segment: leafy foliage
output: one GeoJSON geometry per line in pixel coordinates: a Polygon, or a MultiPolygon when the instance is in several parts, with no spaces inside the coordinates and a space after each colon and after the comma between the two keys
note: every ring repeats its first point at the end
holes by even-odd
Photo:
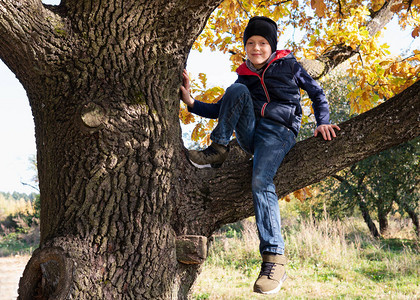
{"type": "MultiPolygon", "coordinates": [[[[216,124],[216,120],[212,119],[208,119],[200,117],[195,116],[189,112],[186,105],[182,103],[180,111],[180,119],[183,124],[187,125],[195,122],[196,125],[192,132],[191,136],[191,140],[195,142],[200,142],[201,147],[202,146],[210,144],[210,131],[214,128],[216,124]]],[[[215,103],[220,100],[224,93],[224,89],[220,87],[208,87],[206,74],[200,73],[198,76],[198,80],[196,79],[191,80],[191,91],[194,96],[195,94],[195,99],[202,102],[211,103],[215,103]]]]}
{"type": "Polygon", "coordinates": [[[0,257],[14,254],[31,252],[39,243],[39,231],[40,209],[40,198],[39,194],[31,193],[30,195],[14,192],[13,194],[0,192],[0,257]]]}
{"type": "MultiPolygon", "coordinates": [[[[325,209],[334,217],[343,218],[353,214],[354,210],[358,205],[358,194],[363,198],[369,211],[379,217],[384,218],[389,214],[404,214],[408,211],[415,213],[418,208],[419,190],[419,171],[420,141],[417,139],[382,152],[341,171],[333,178],[329,178],[318,184],[312,186],[313,197],[308,201],[311,206],[308,210],[312,210],[311,214],[322,218],[325,209]]],[[[349,78],[339,73],[324,79],[322,84],[326,89],[330,102],[331,120],[336,123],[343,122],[354,115],[349,103],[347,95],[350,91],[343,88],[358,81],[354,78],[349,78]]],[[[301,139],[306,138],[312,134],[314,123],[313,117],[309,114],[308,121],[301,130],[301,139]]]]}
{"type": "Polygon", "coordinates": [[[401,214],[405,213],[404,208],[408,207],[415,211],[418,208],[420,195],[420,191],[418,187],[420,182],[419,171],[420,142],[417,138],[416,140],[403,144],[378,154],[358,163],[353,166],[342,171],[339,175],[342,179],[340,182],[330,179],[325,181],[321,186],[323,203],[326,203],[329,212],[336,216],[346,216],[353,210],[357,202],[355,199],[356,192],[362,194],[368,206],[369,210],[376,211],[378,215],[382,209],[386,214],[399,212],[401,214]]]}
{"type": "Polygon", "coordinates": [[[14,197],[8,193],[4,193],[0,192],[0,233],[5,232],[9,230],[22,230],[26,227],[30,227],[33,224],[37,225],[39,223],[40,213],[40,195],[33,193],[29,195],[22,193],[13,193],[14,197]],[[18,198],[14,198],[18,196],[17,195],[21,196],[18,198]]]}
{"type": "MultiPolygon", "coordinates": [[[[298,58],[314,59],[325,53],[334,47],[346,47],[352,49],[357,55],[340,68],[344,70],[343,76],[356,79],[345,83],[348,91],[345,96],[348,100],[346,109],[347,115],[336,118],[332,116],[334,122],[343,121],[352,115],[361,113],[370,109],[397,94],[418,80],[420,72],[420,51],[416,50],[403,56],[390,56],[389,45],[380,42],[381,31],[373,35],[368,31],[368,24],[387,2],[383,0],[358,1],[354,0],[348,1],[344,4],[340,1],[320,0],[291,1],[237,0],[225,0],[211,16],[206,27],[192,48],[201,52],[204,47],[230,54],[231,68],[233,72],[246,58],[242,40],[245,27],[250,17],[257,15],[265,15],[275,20],[278,25],[278,33],[280,37],[286,36],[284,47],[292,49],[298,58]]],[[[418,37],[420,28],[419,24],[420,0],[415,0],[397,4],[392,7],[402,29],[413,28],[412,37],[418,37]]],[[[190,138],[202,146],[210,144],[209,134],[216,124],[214,120],[197,119],[183,106],[180,111],[180,119],[184,124],[197,123],[190,138]]],[[[221,87],[208,87],[205,74],[200,73],[197,80],[193,81],[193,94],[197,100],[211,103],[219,101],[224,91],[221,87]]],[[[313,113],[310,99],[305,95],[302,100],[304,111],[301,136],[309,136],[308,128],[313,128],[313,113]]],[[[304,188],[286,197],[287,202],[294,197],[303,200],[311,196],[310,188],[304,188]]],[[[329,102],[335,102],[330,95],[329,102]]],[[[325,86],[326,94],[331,94],[325,86]]]]}
{"type": "MultiPolygon", "coordinates": [[[[372,36],[368,30],[368,24],[385,4],[386,0],[372,0],[363,2],[354,0],[348,1],[344,4],[340,1],[321,0],[301,1],[296,0],[284,1],[244,0],[225,0],[210,17],[206,27],[195,43],[193,49],[201,51],[204,47],[230,54],[232,72],[244,61],[245,55],[242,39],[243,32],[249,18],[256,15],[264,15],[270,17],[278,23],[278,34],[282,37],[287,36],[283,46],[292,49],[297,57],[313,59],[335,47],[349,47],[357,54],[346,66],[347,77],[358,78],[357,82],[348,84],[350,104],[352,113],[362,113],[405,89],[419,79],[420,69],[420,51],[415,50],[404,57],[398,56],[390,56],[389,47],[386,43],[380,43],[380,31],[372,36]]],[[[418,37],[420,29],[420,0],[412,0],[397,4],[392,7],[402,29],[413,28],[412,34],[413,38],[418,37]]],[[[214,101],[218,100],[223,92],[221,88],[215,87],[207,88],[205,74],[199,74],[199,81],[194,92],[197,100],[214,101]]],[[[192,140],[201,140],[201,144],[209,144],[207,131],[213,128],[214,122],[207,123],[200,120],[193,132],[192,140]]],[[[181,112],[181,119],[184,124],[194,122],[194,118],[185,112],[184,107],[181,112]]],[[[303,104],[309,108],[309,102],[304,100],[303,104]]]]}

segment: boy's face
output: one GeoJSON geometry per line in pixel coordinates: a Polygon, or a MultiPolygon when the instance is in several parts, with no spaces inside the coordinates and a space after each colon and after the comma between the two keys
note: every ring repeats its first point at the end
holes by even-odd
{"type": "Polygon", "coordinates": [[[258,69],[262,68],[272,54],[270,45],[268,41],[262,36],[254,35],[249,38],[246,43],[245,48],[246,53],[248,58],[254,66],[254,67],[258,69]]]}

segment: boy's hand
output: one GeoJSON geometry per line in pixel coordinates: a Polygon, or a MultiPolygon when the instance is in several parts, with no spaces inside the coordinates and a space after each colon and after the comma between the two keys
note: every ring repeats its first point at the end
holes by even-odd
{"type": "Polygon", "coordinates": [[[181,96],[181,100],[188,106],[192,108],[193,108],[194,104],[194,100],[190,95],[190,83],[188,73],[185,69],[182,74],[183,78],[183,84],[180,88],[181,96]]]}
{"type": "Polygon", "coordinates": [[[319,133],[321,133],[324,140],[331,140],[331,139],[336,137],[336,135],[334,129],[340,130],[340,129],[337,125],[327,124],[325,125],[320,125],[315,129],[314,134],[315,138],[318,134],[319,133]]]}

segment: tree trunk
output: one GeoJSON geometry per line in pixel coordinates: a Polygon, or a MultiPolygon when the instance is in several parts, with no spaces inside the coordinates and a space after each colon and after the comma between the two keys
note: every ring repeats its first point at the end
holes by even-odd
{"type": "Polygon", "coordinates": [[[184,155],[178,116],[179,106],[178,94],[180,78],[191,45],[205,24],[207,17],[220,1],[133,1],[84,2],[67,0],[61,7],[44,7],[41,2],[33,0],[22,6],[16,1],[0,1],[0,10],[7,9],[11,16],[2,15],[0,19],[1,32],[12,22],[20,22],[22,32],[13,32],[0,47],[3,59],[17,75],[27,91],[35,122],[41,202],[41,244],[27,265],[19,289],[19,299],[47,298],[52,299],[185,299],[199,268],[198,263],[188,264],[178,262],[176,251],[177,232],[174,225],[183,221],[176,218],[175,210],[182,199],[178,196],[182,166],[186,164],[184,155]],[[182,24],[181,19],[189,20],[193,26],[182,24]],[[25,53],[19,53],[21,49],[30,49],[25,53]]]}
{"type": "MultiPolygon", "coordinates": [[[[356,191],[354,194],[357,203],[363,218],[369,230],[373,237],[377,238],[380,237],[379,230],[378,232],[377,228],[370,215],[369,210],[366,204],[366,201],[362,193],[356,191]]],[[[332,177],[336,179],[347,186],[347,187],[351,188],[351,184],[345,179],[341,176],[337,175],[332,175],[332,177]]],[[[361,188],[364,176],[362,176],[363,178],[360,178],[358,186],[358,189],[353,190],[357,190],[361,188]]]]}
{"type": "Polygon", "coordinates": [[[405,211],[406,211],[413,223],[415,230],[416,235],[419,239],[420,237],[420,223],[418,214],[416,212],[415,208],[411,207],[403,200],[398,197],[396,197],[395,200],[401,208],[405,211]]]}
{"type": "MultiPolygon", "coordinates": [[[[223,167],[217,170],[197,170],[189,163],[182,142],[178,116],[181,74],[193,42],[205,24],[207,18],[221,0],[85,1],[63,0],[59,7],[42,5],[40,0],[0,0],[0,57],[16,75],[26,90],[34,116],[41,198],[41,243],[26,267],[19,288],[19,299],[49,298],[54,299],[186,299],[206,253],[206,238],[222,225],[242,219],[253,214],[250,185],[251,165],[247,156],[236,147],[223,167]]],[[[283,195],[317,181],[363,158],[419,135],[419,102],[420,81],[400,95],[371,111],[341,125],[342,131],[332,143],[313,138],[298,144],[287,156],[276,179],[279,194],[283,195]]]]}
{"type": "Polygon", "coordinates": [[[389,228],[388,216],[392,209],[392,207],[394,200],[399,196],[395,193],[396,194],[388,198],[391,198],[389,199],[384,199],[382,198],[378,200],[380,201],[376,201],[377,205],[378,213],[378,218],[380,229],[381,234],[384,235],[388,232],[389,228]]]}
{"type": "Polygon", "coordinates": [[[420,226],[419,217],[416,213],[412,208],[406,207],[405,209],[412,221],[415,228],[415,230],[417,238],[420,238],[420,226]]]}
{"type": "Polygon", "coordinates": [[[362,214],[362,216],[369,229],[369,230],[373,237],[378,238],[381,236],[376,226],[371,217],[368,209],[366,205],[366,201],[364,200],[362,195],[358,194],[358,205],[360,210],[362,214]]]}
{"type": "Polygon", "coordinates": [[[381,235],[385,235],[387,232],[389,228],[388,217],[387,219],[388,213],[388,212],[383,206],[380,202],[379,204],[378,209],[378,218],[380,231],[381,235]]]}

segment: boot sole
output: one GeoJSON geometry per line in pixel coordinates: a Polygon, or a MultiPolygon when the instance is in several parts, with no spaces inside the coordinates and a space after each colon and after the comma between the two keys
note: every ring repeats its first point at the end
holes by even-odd
{"type": "Polygon", "coordinates": [[[190,160],[191,163],[196,167],[201,169],[202,168],[220,168],[222,164],[218,164],[212,163],[213,164],[200,165],[190,160]]]}
{"type": "Polygon", "coordinates": [[[281,288],[283,283],[287,278],[287,274],[285,273],[281,279],[278,285],[275,289],[268,291],[262,291],[258,289],[254,289],[254,292],[264,294],[274,294],[279,292],[281,288]]]}

